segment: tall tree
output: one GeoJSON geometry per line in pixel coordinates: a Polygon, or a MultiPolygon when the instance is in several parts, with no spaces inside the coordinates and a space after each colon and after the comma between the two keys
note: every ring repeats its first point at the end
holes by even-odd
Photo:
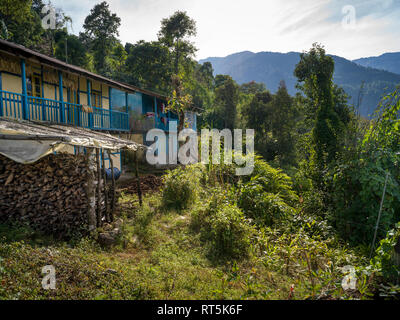
{"type": "Polygon", "coordinates": [[[294,74],[298,79],[299,87],[311,102],[316,111],[315,122],[312,133],[314,149],[314,158],[316,166],[319,171],[324,169],[328,163],[336,159],[339,149],[340,134],[343,132],[343,124],[340,119],[334,108],[333,80],[334,62],[332,58],[326,55],[323,47],[315,43],[309,51],[301,54],[300,60],[295,69],[294,74]]]}
{"type": "Polygon", "coordinates": [[[29,47],[34,47],[39,42],[40,42],[43,31],[41,24],[40,16],[32,8],[32,0],[22,0],[18,1],[12,0],[2,0],[0,3],[0,17],[1,37],[16,43],[29,47]]]}
{"type": "Polygon", "coordinates": [[[55,33],[55,56],[56,58],[71,64],[82,67],[88,69],[88,55],[87,57],[86,49],[80,40],[76,35],[68,34],[65,30],[61,30],[55,33]]]}
{"type": "Polygon", "coordinates": [[[126,48],[128,55],[126,62],[126,66],[129,77],[128,79],[129,83],[149,89],[161,92],[167,95],[169,95],[171,88],[172,67],[170,61],[170,54],[169,49],[156,41],[152,42],[146,42],[142,40],[134,44],[126,44],[126,48]]]}
{"type": "Polygon", "coordinates": [[[281,167],[289,165],[296,165],[295,138],[295,120],[297,116],[297,111],[294,105],[292,97],[288,94],[286,85],[284,81],[281,81],[278,90],[274,96],[271,103],[272,107],[268,115],[270,118],[272,136],[275,143],[274,153],[281,167]]]}
{"type": "Polygon", "coordinates": [[[174,72],[177,76],[180,72],[180,67],[185,65],[188,59],[194,56],[196,49],[192,42],[190,42],[190,38],[196,35],[197,31],[196,26],[196,22],[188,16],[186,12],[182,11],[176,11],[171,17],[161,20],[161,29],[158,34],[159,41],[171,50],[172,50],[173,58],[174,72]]]}
{"type": "Polygon", "coordinates": [[[161,28],[158,34],[159,42],[165,46],[170,50],[172,57],[174,69],[173,68],[172,85],[173,91],[172,96],[168,104],[168,109],[177,113],[179,117],[178,131],[182,130],[184,126],[184,115],[185,111],[192,106],[192,98],[188,92],[187,85],[188,79],[193,71],[193,66],[192,59],[197,49],[195,47],[190,41],[190,38],[196,35],[197,31],[195,21],[188,16],[186,12],[182,11],[176,11],[171,17],[161,20],[161,28]]]}
{"type": "Polygon", "coordinates": [[[94,59],[94,65],[97,72],[107,75],[110,75],[110,67],[107,62],[107,58],[111,55],[113,49],[118,41],[117,37],[119,34],[118,30],[121,23],[121,19],[116,14],[111,12],[109,8],[109,4],[104,1],[99,4],[96,4],[85,19],[83,27],[85,33],[81,33],[80,37],[83,42],[87,44],[90,49],[93,53],[94,59]]]}
{"type": "Polygon", "coordinates": [[[273,141],[270,132],[270,119],[271,102],[274,96],[268,91],[256,93],[251,100],[250,103],[246,103],[241,110],[242,118],[244,120],[246,128],[254,129],[255,133],[255,150],[267,160],[274,160],[273,147],[273,141]]]}
{"type": "Polygon", "coordinates": [[[237,112],[237,108],[239,101],[239,87],[235,81],[231,77],[227,76],[225,80],[220,86],[215,89],[215,102],[216,108],[217,122],[220,127],[229,129],[233,130],[235,128],[237,112]]]}
{"type": "Polygon", "coordinates": [[[42,0],[33,0],[32,5],[32,9],[37,16],[40,17],[40,21],[45,21],[49,18],[50,23],[49,27],[44,29],[41,35],[41,41],[37,43],[33,48],[47,55],[51,56],[55,56],[55,52],[57,45],[57,41],[65,41],[68,34],[67,27],[67,23],[72,23],[72,19],[60,8],[56,8],[52,5],[50,0],[46,6],[42,0]],[[60,39],[62,34],[66,34],[65,35],[64,39],[60,39]],[[49,9],[47,11],[42,9],[49,9]],[[50,21],[53,20],[53,23],[50,21]]]}
{"type": "Polygon", "coordinates": [[[242,84],[240,87],[240,91],[245,94],[254,94],[266,91],[266,87],[264,83],[258,83],[254,81],[250,81],[252,82],[242,84]]]}

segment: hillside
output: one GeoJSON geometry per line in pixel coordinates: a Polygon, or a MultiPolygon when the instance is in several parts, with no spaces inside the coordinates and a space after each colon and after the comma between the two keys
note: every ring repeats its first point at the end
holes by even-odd
{"type": "MultiPolygon", "coordinates": [[[[285,80],[290,94],[295,94],[295,90],[296,79],[293,73],[294,69],[300,58],[299,52],[293,52],[286,53],[266,52],[254,53],[247,51],[233,54],[226,57],[211,57],[200,61],[201,64],[207,61],[212,63],[215,74],[228,74],[240,84],[252,81],[261,82],[265,83],[268,89],[274,92],[276,91],[280,80],[285,80]]],[[[362,81],[365,81],[362,102],[360,108],[360,113],[366,117],[373,112],[383,94],[394,89],[396,85],[400,83],[400,75],[395,74],[387,71],[370,68],[365,67],[343,58],[336,56],[332,56],[335,62],[335,68],[334,79],[335,83],[342,87],[347,93],[351,97],[349,102],[356,105],[362,81]]]]}
{"type": "Polygon", "coordinates": [[[360,59],[354,60],[352,61],[362,66],[367,67],[379,69],[387,71],[398,74],[400,74],[400,52],[397,52],[393,53],[386,53],[382,55],[375,57],[360,58],[360,59]]]}

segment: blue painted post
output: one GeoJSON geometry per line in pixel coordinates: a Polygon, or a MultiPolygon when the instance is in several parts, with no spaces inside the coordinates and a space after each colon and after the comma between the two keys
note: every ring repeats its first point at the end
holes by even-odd
{"type": "Polygon", "coordinates": [[[28,120],[29,118],[28,100],[27,96],[27,92],[26,75],[25,60],[23,59],[21,59],[21,69],[22,89],[22,111],[23,119],[28,120]]]}
{"type": "MultiPolygon", "coordinates": [[[[118,127],[122,128],[126,127],[125,119],[126,119],[121,113],[120,115],[120,126],[118,127]]],[[[125,98],[126,110],[125,112],[129,113],[128,97],[128,93],[126,91],[125,93],[125,98]]]]}
{"type": "Polygon", "coordinates": [[[157,111],[157,100],[155,96],[154,99],[154,113],[155,117],[154,115],[155,121],[155,127],[158,128],[158,124],[157,111]]]}
{"type": "Polygon", "coordinates": [[[112,113],[112,101],[111,97],[112,89],[113,88],[109,87],[109,114],[110,128],[114,127],[113,126],[112,113]]]}
{"type": "MultiPolygon", "coordinates": [[[[41,66],[41,98],[44,98],[44,87],[43,70],[43,66],[41,66]]],[[[42,110],[42,120],[45,121],[46,121],[46,109],[44,100],[41,100],[42,110]]]]}
{"type": "Polygon", "coordinates": [[[60,121],[61,123],[65,123],[65,119],[63,97],[63,83],[62,72],[60,71],[58,72],[59,78],[59,92],[60,110],[60,121]]]}
{"type": "MultiPolygon", "coordinates": [[[[81,125],[80,118],[81,114],[81,110],[78,106],[76,109],[77,109],[77,114],[76,125],[79,126],[81,125]]],[[[78,87],[76,95],[77,93],[77,103],[79,106],[80,102],[80,77],[78,77],[78,87]]]]}
{"type": "MultiPolygon", "coordinates": [[[[91,107],[91,86],[90,81],[91,80],[87,79],[87,102],[89,107],[91,107]]],[[[89,128],[92,128],[93,116],[93,111],[92,113],[88,113],[88,124],[89,128]]]]}
{"type": "Polygon", "coordinates": [[[1,118],[4,114],[3,109],[3,99],[2,84],[2,74],[0,71],[0,116],[1,118]]]}
{"type": "Polygon", "coordinates": [[[104,123],[103,119],[104,115],[103,110],[103,103],[102,105],[103,95],[102,84],[100,84],[100,100],[101,116],[101,126],[102,130],[104,127],[104,123]]]}

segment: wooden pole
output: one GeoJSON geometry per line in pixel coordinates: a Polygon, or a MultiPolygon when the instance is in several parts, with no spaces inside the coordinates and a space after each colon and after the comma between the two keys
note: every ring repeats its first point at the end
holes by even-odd
{"type": "Polygon", "coordinates": [[[94,183],[95,178],[94,171],[94,162],[92,158],[93,148],[87,148],[87,152],[86,157],[88,164],[88,178],[86,190],[88,205],[88,227],[89,231],[92,231],[96,229],[96,210],[95,212],[96,206],[95,192],[94,183]]]}
{"type": "Polygon", "coordinates": [[[105,211],[106,221],[109,222],[110,222],[109,210],[108,205],[108,199],[107,186],[105,166],[104,153],[103,151],[101,156],[102,162],[102,169],[104,189],[103,188],[104,195],[105,207],[105,211]]]}
{"type": "Polygon", "coordinates": [[[115,205],[115,185],[114,168],[112,156],[110,150],[108,150],[109,159],[111,167],[112,186],[111,204],[110,215],[110,219],[111,223],[113,221],[113,217],[115,205]]]}
{"type": "Polygon", "coordinates": [[[102,212],[101,203],[101,187],[100,189],[101,181],[101,177],[100,158],[100,153],[98,148],[96,148],[96,154],[97,174],[97,179],[96,194],[97,202],[96,200],[97,210],[97,227],[99,228],[101,225],[102,212]]]}
{"type": "Polygon", "coordinates": [[[139,201],[140,206],[142,206],[143,202],[142,201],[142,193],[141,189],[139,173],[138,168],[138,160],[137,151],[135,151],[134,160],[135,158],[135,172],[137,183],[137,189],[139,201]]]}
{"type": "Polygon", "coordinates": [[[389,176],[389,172],[387,172],[386,176],[385,181],[382,198],[381,197],[380,209],[379,211],[375,229],[373,241],[371,247],[370,255],[370,259],[372,258],[373,250],[374,252],[376,238],[379,225],[384,202],[387,185],[388,180],[389,176]]]}

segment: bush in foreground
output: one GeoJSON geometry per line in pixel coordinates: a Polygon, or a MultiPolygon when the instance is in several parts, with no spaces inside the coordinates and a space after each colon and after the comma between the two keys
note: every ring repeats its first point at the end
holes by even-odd
{"type": "Polygon", "coordinates": [[[198,193],[200,186],[200,179],[202,175],[201,169],[199,165],[192,165],[194,166],[178,167],[178,168],[168,172],[164,177],[164,186],[162,190],[162,203],[167,208],[179,210],[187,209],[195,203],[198,197],[198,193]]]}
{"type": "Polygon", "coordinates": [[[248,255],[252,236],[253,229],[246,220],[242,211],[235,205],[224,205],[215,215],[211,217],[211,240],[218,256],[221,256],[233,258],[239,258],[248,255]]]}

